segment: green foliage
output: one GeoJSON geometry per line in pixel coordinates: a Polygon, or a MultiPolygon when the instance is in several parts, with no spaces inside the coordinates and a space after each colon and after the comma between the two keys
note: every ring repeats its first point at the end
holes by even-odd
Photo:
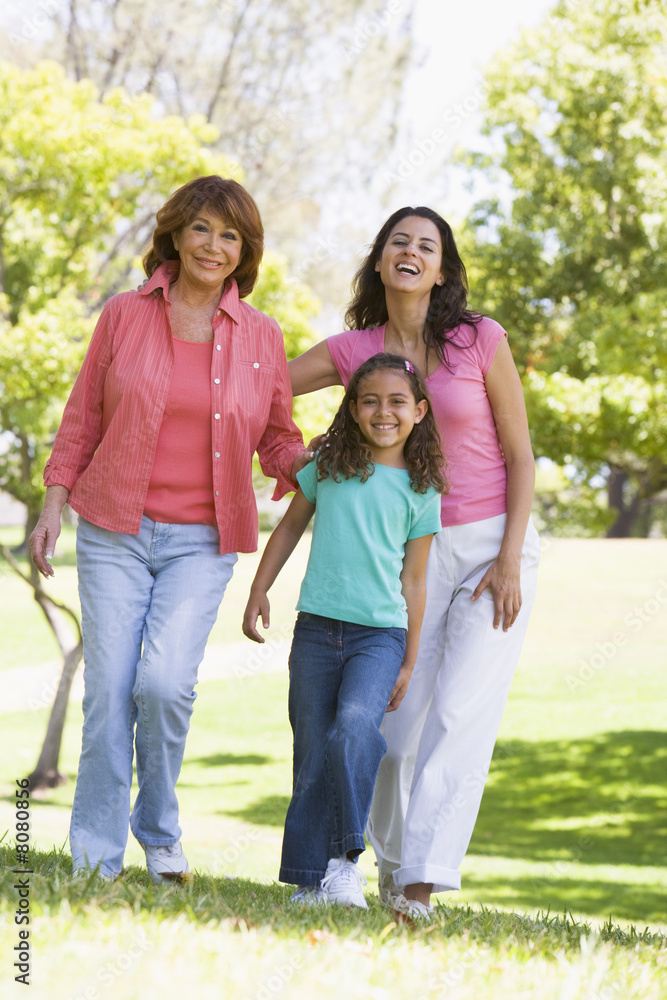
{"type": "Polygon", "coordinates": [[[288,359],[294,358],[312,346],[314,338],[313,330],[309,320],[319,309],[319,304],[307,287],[290,277],[288,262],[283,256],[268,250],[263,259],[258,284],[246,301],[275,319],[283,331],[286,351],[288,359]]]}
{"type": "Polygon", "coordinates": [[[0,244],[4,290],[8,298],[9,320],[15,323],[22,308],[35,312],[61,293],[65,285],[72,286],[91,308],[105,298],[138,252],[136,242],[139,219],[149,220],[168,194],[176,187],[198,175],[215,171],[240,178],[239,168],[203,147],[216,138],[216,131],[199,116],[186,121],[176,117],[158,118],[149,95],[130,98],[119,88],[100,99],[91,81],[67,81],[64,69],[54,63],[44,63],[27,73],[5,64],[0,67],[0,127],[3,136],[0,170],[5,181],[0,202],[0,244]]]}
{"type": "Polygon", "coordinates": [[[661,5],[583,0],[575,5],[561,2],[542,25],[499,54],[487,76],[487,133],[490,151],[465,158],[494,182],[511,181],[511,202],[487,201],[477,204],[469,217],[475,304],[507,326],[520,370],[532,374],[528,383],[536,454],[574,465],[578,477],[590,484],[623,480],[623,496],[609,496],[622,516],[667,488],[667,466],[662,445],[667,431],[667,295],[663,288],[667,262],[667,215],[663,206],[667,167],[667,74],[664,57],[667,13],[661,5]]]}
{"type": "Polygon", "coordinates": [[[592,486],[582,477],[568,476],[563,467],[544,459],[537,464],[532,516],[539,531],[558,537],[588,537],[604,534],[616,516],[606,504],[600,490],[592,486]]]}

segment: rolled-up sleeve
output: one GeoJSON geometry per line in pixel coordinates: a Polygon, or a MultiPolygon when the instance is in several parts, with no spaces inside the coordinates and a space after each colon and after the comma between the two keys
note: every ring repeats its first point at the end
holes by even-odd
{"type": "Polygon", "coordinates": [[[293,403],[291,386],[281,330],[277,323],[273,322],[277,338],[274,357],[276,377],[267,424],[258,446],[257,452],[263,472],[268,477],[276,479],[276,486],[271,499],[278,500],[298,487],[297,481],[290,478],[291,470],[294,460],[304,449],[303,437],[293,420],[293,403]]]}

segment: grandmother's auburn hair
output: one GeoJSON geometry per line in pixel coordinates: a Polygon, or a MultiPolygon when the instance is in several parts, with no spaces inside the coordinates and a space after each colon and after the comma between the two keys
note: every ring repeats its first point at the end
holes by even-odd
{"type": "Polygon", "coordinates": [[[386,221],[378,233],[366,257],[356,272],[352,284],[352,298],[345,315],[345,321],[349,329],[366,329],[387,323],[388,315],[384,286],[379,272],[375,269],[393,229],[404,218],[414,216],[430,220],[439,231],[442,245],[441,268],[445,278],[444,285],[434,285],[422,337],[428,349],[433,349],[442,363],[451,371],[450,359],[447,352],[449,346],[462,350],[473,345],[477,337],[477,323],[482,316],[467,309],[468,281],[465,267],[459,254],[451,227],[437,212],[425,206],[412,207],[406,206],[393,213],[386,221]],[[462,324],[471,327],[470,342],[463,343],[446,336],[462,324]]]}
{"type": "Polygon", "coordinates": [[[404,455],[410,478],[410,487],[423,495],[431,485],[440,493],[447,493],[449,488],[444,471],[445,460],[443,456],[440,436],[433,414],[429,397],[423,378],[404,357],[388,353],[378,353],[362,364],[352,375],[342,402],[330,426],[321,440],[316,458],[318,481],[330,477],[337,483],[341,475],[346,479],[359,476],[364,483],[375,470],[371,449],[364,439],[350,411],[350,401],[357,401],[360,385],[367,376],[382,369],[396,371],[405,379],[416,402],[424,400],[429,404],[424,418],[414,426],[405,443],[404,455]]]}
{"type": "Polygon", "coordinates": [[[240,233],[243,241],[239,263],[232,276],[237,282],[239,297],[244,298],[252,291],[256,282],[264,247],[264,233],[260,212],[253,198],[238,182],[215,175],[209,175],[192,180],[175,191],[156,214],[156,226],[152,235],[152,241],[143,258],[143,267],[149,278],[161,264],[169,260],[179,260],[179,255],[173,244],[172,234],[181,230],[195,219],[202,208],[206,208],[240,233]]]}

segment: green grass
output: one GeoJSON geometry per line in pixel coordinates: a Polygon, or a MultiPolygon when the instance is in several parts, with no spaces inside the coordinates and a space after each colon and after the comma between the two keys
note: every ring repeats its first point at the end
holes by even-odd
{"type": "MultiPolygon", "coordinates": [[[[143,869],[131,866],[115,884],[70,880],[70,859],[55,851],[34,855],[31,894],[32,995],[41,998],[157,997],[268,998],[277,995],[296,998],[383,998],[419,995],[487,998],[536,996],[542,1000],[617,996],[629,1000],[651,1000],[662,996],[667,956],[664,936],[632,927],[621,929],[610,922],[597,930],[576,918],[545,913],[529,916],[467,906],[439,905],[433,925],[423,927],[400,923],[373,898],[366,913],[337,908],[305,910],[290,903],[288,887],[197,873],[192,886],[153,887],[143,869]]],[[[0,883],[0,896],[9,901],[15,893],[13,873],[6,869],[0,883]]],[[[0,948],[9,956],[17,934],[9,927],[0,928],[0,948]]],[[[14,860],[8,846],[3,852],[8,863],[14,860]]]]}
{"type": "MultiPolygon", "coordinates": [[[[664,852],[667,832],[666,749],[664,716],[664,640],[667,615],[667,542],[558,540],[545,545],[538,602],[507,707],[471,849],[463,866],[463,893],[443,894],[434,930],[398,928],[376,902],[372,851],[361,860],[369,881],[370,913],[301,912],[286,904],[286,888],[275,884],[283,819],[289,796],[291,751],[284,673],[249,674],[201,683],[179,789],[184,845],[198,875],[193,888],[154,889],[143,874],[141,849],[130,839],[126,856],[127,875],[115,886],[70,885],[68,859],[63,857],[73,788],[72,781],[32,803],[32,838],[41,853],[33,885],[34,996],[95,1000],[99,997],[357,997],[432,996],[594,1000],[667,997],[664,938],[667,892],[664,852]]],[[[0,829],[13,836],[12,781],[33,767],[48,715],[43,710],[2,715],[0,829]]],[[[29,651],[38,616],[22,583],[0,579],[1,625],[9,654],[18,658],[10,636],[27,629],[29,651]],[[8,616],[6,598],[14,591],[17,602],[8,616]]],[[[238,624],[257,557],[243,556],[221,611],[216,640],[238,641],[238,624]]],[[[278,585],[273,622],[279,635],[288,626],[306,548],[278,585]]],[[[74,775],[80,741],[81,705],[72,702],[61,757],[63,769],[74,775]]],[[[15,901],[8,872],[1,893],[3,913],[11,917],[15,901]]],[[[2,955],[10,954],[14,926],[0,930],[2,955]]],[[[58,586],[72,569],[65,564],[57,569],[58,586]]]]}

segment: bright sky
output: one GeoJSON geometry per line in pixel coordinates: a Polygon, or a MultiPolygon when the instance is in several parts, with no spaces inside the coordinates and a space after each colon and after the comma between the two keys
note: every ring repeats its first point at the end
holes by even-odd
{"type": "Polygon", "coordinates": [[[554,5],[556,0],[416,0],[415,33],[424,65],[413,72],[407,88],[405,121],[412,133],[409,143],[387,167],[389,172],[399,177],[402,160],[405,181],[391,202],[398,204],[430,204],[447,214],[462,216],[469,196],[449,171],[444,170],[439,180],[434,184],[432,172],[433,164],[444,161],[448,150],[459,144],[476,145],[480,120],[475,111],[479,104],[483,70],[496,51],[519,36],[521,29],[536,26],[554,5]],[[420,152],[424,153],[424,163],[419,164],[420,152]],[[432,140],[435,129],[437,141],[432,140]]]}

